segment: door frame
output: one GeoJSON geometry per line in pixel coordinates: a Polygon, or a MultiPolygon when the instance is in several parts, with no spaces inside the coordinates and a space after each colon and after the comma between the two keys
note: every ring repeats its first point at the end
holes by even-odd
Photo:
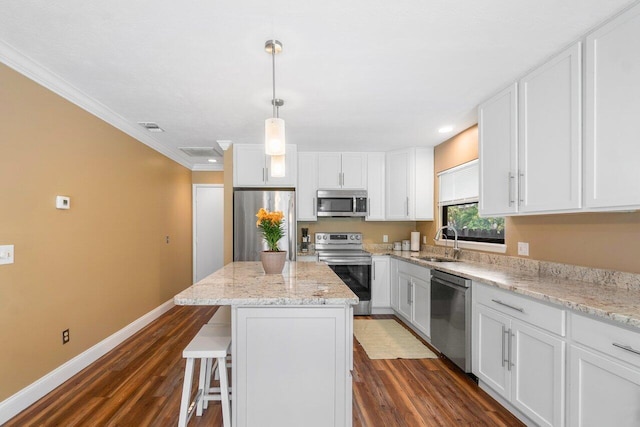
{"type": "MultiPolygon", "coordinates": [[[[196,243],[197,229],[197,220],[196,216],[197,208],[196,210],[197,192],[197,188],[220,188],[224,189],[224,184],[192,184],[192,283],[195,283],[195,279],[197,275],[197,270],[196,272],[197,264],[197,247],[196,243]]],[[[224,192],[223,194],[222,200],[223,206],[223,245],[224,243],[225,236],[224,223],[224,192]]]]}

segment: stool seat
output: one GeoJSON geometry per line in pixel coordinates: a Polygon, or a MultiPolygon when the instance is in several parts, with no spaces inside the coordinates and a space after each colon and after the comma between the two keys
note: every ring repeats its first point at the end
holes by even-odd
{"type": "Polygon", "coordinates": [[[202,411],[207,408],[208,401],[215,400],[220,400],[222,408],[223,422],[223,427],[230,427],[230,390],[228,382],[227,365],[227,356],[230,350],[231,342],[231,326],[224,324],[205,324],[183,351],[183,356],[186,360],[185,372],[181,402],[178,425],[180,427],[185,427],[195,409],[198,416],[202,415],[202,411]],[[194,400],[190,401],[191,390],[195,359],[200,359],[200,373],[198,390],[194,400]],[[210,388],[211,374],[213,368],[219,376],[220,388],[210,388]]]}
{"type": "Polygon", "coordinates": [[[210,324],[216,324],[231,325],[231,306],[225,305],[227,306],[219,306],[219,307],[211,318],[207,323],[210,324]]]}

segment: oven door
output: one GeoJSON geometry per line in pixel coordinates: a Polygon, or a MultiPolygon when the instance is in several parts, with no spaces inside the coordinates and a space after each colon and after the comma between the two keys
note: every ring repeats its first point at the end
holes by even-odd
{"type": "Polygon", "coordinates": [[[354,315],[371,315],[371,259],[362,258],[359,263],[354,263],[354,256],[350,259],[346,258],[332,258],[328,260],[320,258],[320,261],[324,261],[352,291],[359,299],[359,304],[354,307],[354,315]]]}

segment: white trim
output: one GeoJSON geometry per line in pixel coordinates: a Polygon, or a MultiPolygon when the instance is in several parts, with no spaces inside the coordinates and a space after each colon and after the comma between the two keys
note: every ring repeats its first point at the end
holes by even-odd
{"type": "Polygon", "coordinates": [[[222,171],[225,169],[224,168],[223,164],[219,163],[213,163],[211,164],[194,164],[191,169],[193,171],[222,171]]]}
{"type": "MultiPolygon", "coordinates": [[[[196,254],[197,250],[196,240],[197,236],[197,228],[196,205],[197,199],[196,192],[197,188],[224,188],[224,184],[192,184],[192,251],[192,282],[195,283],[195,279],[197,274],[196,269],[196,264],[197,258],[196,254]]],[[[224,202],[224,194],[223,196],[223,204],[224,202]]]]}
{"type": "Polygon", "coordinates": [[[194,165],[184,159],[177,149],[172,149],[155,140],[151,134],[136,123],[131,123],[103,104],[90,97],[35,61],[19,52],[4,42],[0,40],[0,61],[16,71],[48,89],[97,117],[172,160],[189,169],[193,170],[194,165]]]}
{"type": "Polygon", "coordinates": [[[479,163],[479,159],[477,158],[470,161],[456,166],[439,172],[437,174],[438,177],[442,175],[447,174],[453,173],[473,166],[479,163]]]}
{"type": "MultiPolygon", "coordinates": [[[[465,241],[458,240],[458,244],[459,248],[463,249],[478,250],[489,252],[500,253],[506,253],[507,248],[506,244],[490,243],[481,242],[465,241]]],[[[451,239],[448,240],[448,245],[446,239],[440,239],[434,242],[438,246],[443,246],[454,247],[451,239]]]]}
{"type": "Polygon", "coordinates": [[[4,423],[15,416],[98,359],[169,310],[174,307],[173,298],[154,309],[77,356],[73,358],[0,403],[0,424],[4,423]]]}

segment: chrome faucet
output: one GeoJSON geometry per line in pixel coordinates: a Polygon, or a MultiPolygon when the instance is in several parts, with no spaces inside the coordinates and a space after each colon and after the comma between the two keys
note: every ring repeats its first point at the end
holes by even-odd
{"type": "MultiPolygon", "coordinates": [[[[458,236],[457,231],[454,226],[446,225],[439,228],[436,233],[434,237],[434,242],[437,242],[441,235],[447,240],[446,234],[442,234],[443,230],[448,229],[452,230],[454,234],[453,259],[457,259],[459,255],[460,251],[458,244],[458,236]]],[[[447,247],[445,243],[445,257],[446,255],[446,251],[447,247]]]]}

